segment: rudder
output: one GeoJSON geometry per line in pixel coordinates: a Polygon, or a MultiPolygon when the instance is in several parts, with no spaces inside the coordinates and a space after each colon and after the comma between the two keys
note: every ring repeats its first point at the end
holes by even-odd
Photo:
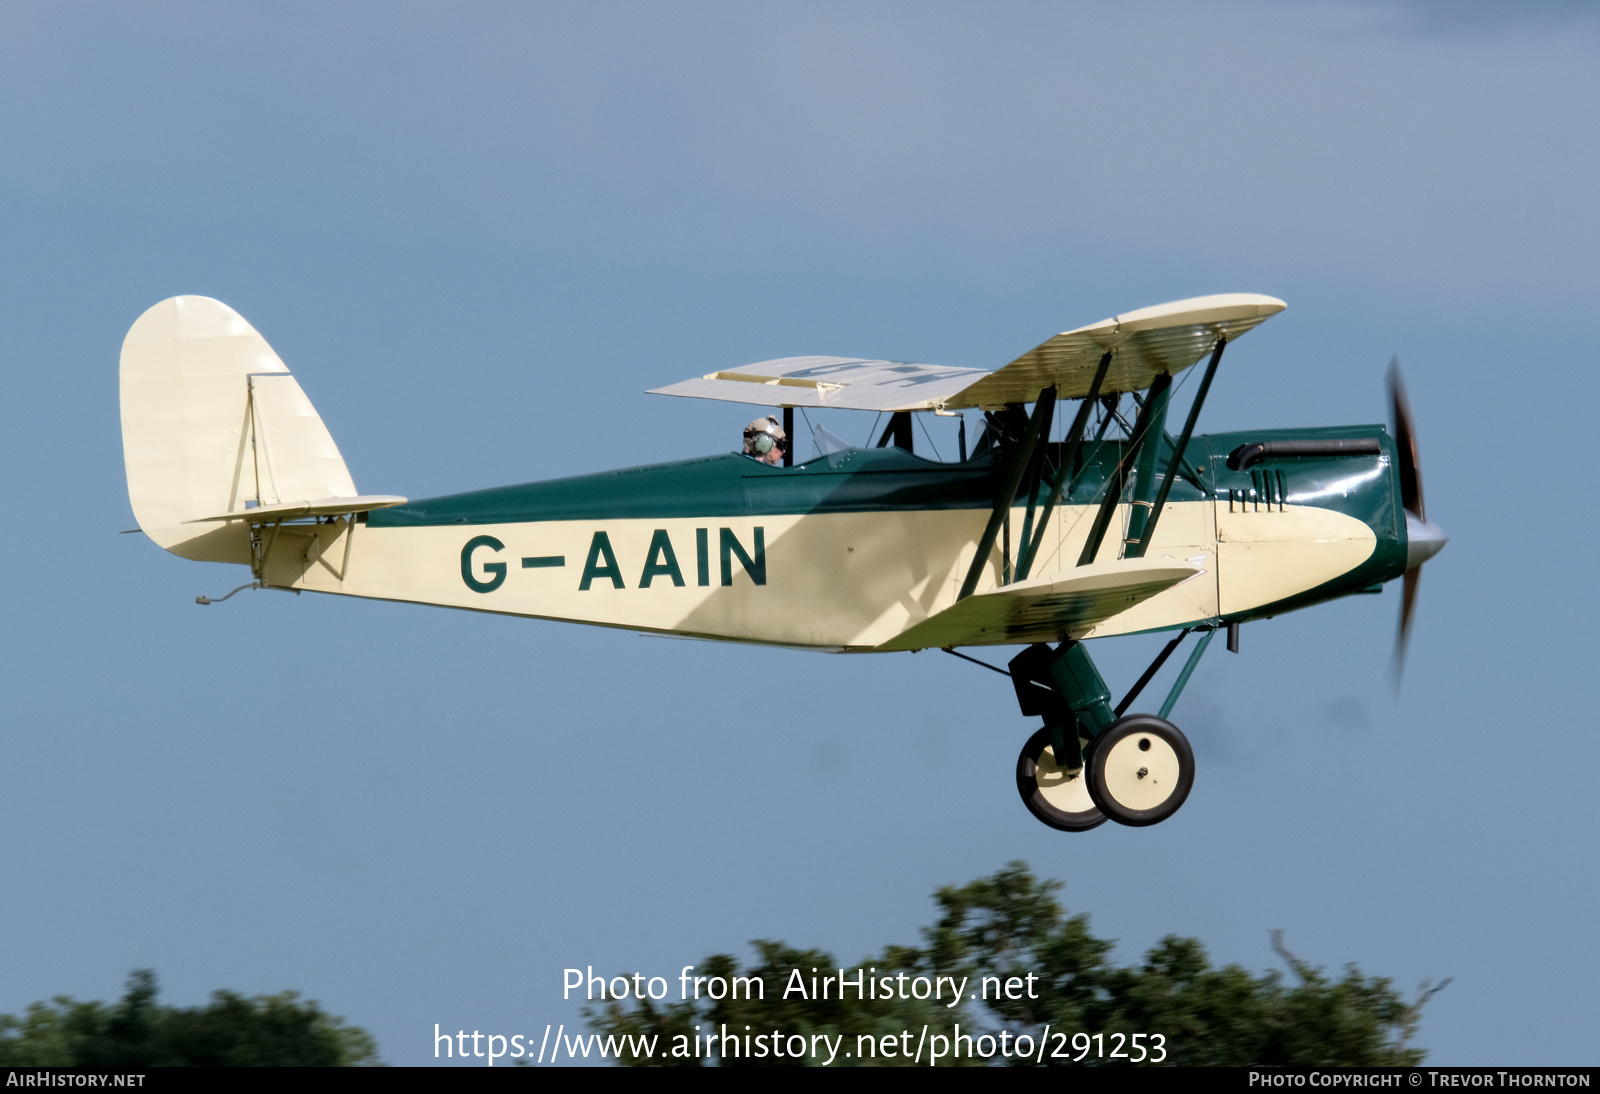
{"type": "Polygon", "coordinates": [[[123,343],[120,366],[122,435],[130,502],[141,530],[166,550],[189,559],[250,564],[249,526],[243,521],[189,523],[216,514],[245,511],[249,507],[355,496],[355,487],[332,437],[287,367],[254,328],[227,305],[204,296],[179,296],[154,305],[135,321],[123,343]]]}

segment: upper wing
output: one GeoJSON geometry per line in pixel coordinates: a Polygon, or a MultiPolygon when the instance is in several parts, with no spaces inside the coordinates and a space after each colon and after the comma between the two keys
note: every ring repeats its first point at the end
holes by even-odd
{"type": "Polygon", "coordinates": [[[1280,299],[1254,294],[1225,294],[1185,300],[1139,310],[1059,334],[995,372],[909,363],[830,357],[792,357],[714,373],[658,389],[654,393],[758,404],[889,411],[991,407],[1035,401],[1043,389],[1055,386],[1061,399],[1086,396],[1101,357],[1110,350],[1113,360],[1101,390],[1106,394],[1147,389],[1159,373],[1176,374],[1211,351],[1220,337],[1232,341],[1287,306],[1280,299]]]}
{"type": "Polygon", "coordinates": [[[979,645],[1016,644],[1056,640],[1087,629],[1203,571],[1199,567],[1166,561],[1130,559],[1076,568],[972,595],[910,628],[878,648],[887,651],[979,645]]]}
{"type": "Polygon", "coordinates": [[[950,398],[990,374],[983,370],[886,361],[814,356],[786,358],[757,363],[735,370],[727,370],[656,389],[649,393],[705,398],[757,404],[884,411],[921,410],[945,406],[950,398]]]}
{"type": "Polygon", "coordinates": [[[1114,355],[1101,391],[1106,394],[1147,389],[1158,374],[1174,375],[1210,353],[1221,337],[1231,342],[1286,307],[1280,299],[1254,294],[1222,294],[1168,303],[1120,315],[1083,328],[1061,333],[967,388],[948,406],[997,406],[1034,401],[1042,389],[1055,386],[1061,399],[1081,398],[1087,394],[1101,357],[1109,351],[1114,355]]]}

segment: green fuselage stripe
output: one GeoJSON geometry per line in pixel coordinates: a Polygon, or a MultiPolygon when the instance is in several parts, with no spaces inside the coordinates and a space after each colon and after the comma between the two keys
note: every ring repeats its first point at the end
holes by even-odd
{"type": "MultiPolygon", "coordinates": [[[[891,447],[849,450],[784,469],[733,454],[490,489],[433,498],[372,512],[367,520],[372,527],[484,525],[573,520],[790,515],[990,509],[1000,473],[991,450],[964,463],[938,463],[891,447]]],[[[1272,487],[1366,521],[1381,539],[1403,536],[1404,519],[1397,520],[1391,471],[1393,445],[1380,425],[1320,429],[1263,431],[1194,437],[1185,464],[1200,468],[1203,491],[1183,476],[1174,481],[1170,499],[1175,502],[1245,497],[1264,488],[1264,463],[1240,473],[1227,470],[1224,461],[1233,448],[1253,441],[1381,437],[1383,456],[1282,460],[1273,465],[1272,487]]],[[[1094,504],[1125,453],[1123,442],[1108,442],[1080,453],[1084,464],[1066,505],[1094,504]]],[[[564,560],[553,557],[523,559],[523,568],[564,566],[564,560]]],[[[1063,445],[1051,444],[1050,459],[1061,458],[1063,445]]]]}

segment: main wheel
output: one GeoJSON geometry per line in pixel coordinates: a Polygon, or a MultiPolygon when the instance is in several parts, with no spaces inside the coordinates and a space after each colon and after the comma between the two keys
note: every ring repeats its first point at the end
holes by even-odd
{"type": "MultiPolygon", "coordinates": [[[[1050,729],[1042,728],[1030,738],[1020,754],[1017,767],[1017,786],[1024,803],[1034,816],[1047,825],[1062,831],[1085,831],[1104,823],[1106,816],[1096,807],[1088,788],[1087,765],[1073,776],[1056,763],[1050,729]]],[[[1086,749],[1088,742],[1080,738],[1082,744],[1086,749]]]]}
{"type": "Polygon", "coordinates": [[[1151,715],[1133,714],[1116,721],[1099,736],[1085,765],[1089,792],[1096,806],[1110,819],[1129,826],[1151,826],[1173,815],[1184,802],[1192,786],[1194,771],[1193,751],[1184,735],[1171,723],[1151,715]]]}

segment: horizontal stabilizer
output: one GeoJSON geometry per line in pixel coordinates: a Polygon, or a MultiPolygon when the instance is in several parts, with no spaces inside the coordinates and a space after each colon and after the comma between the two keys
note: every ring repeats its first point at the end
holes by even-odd
{"type": "Polygon", "coordinates": [[[209,516],[194,518],[186,523],[217,521],[244,520],[252,524],[269,523],[305,517],[336,516],[369,511],[404,504],[408,499],[404,497],[388,495],[329,498],[316,501],[260,506],[209,516]]]}
{"type": "Polygon", "coordinates": [[[1061,399],[1075,399],[1087,395],[1102,355],[1110,351],[1113,358],[1101,390],[1105,394],[1145,390],[1160,374],[1175,375],[1210,353],[1220,338],[1232,341],[1286,307],[1281,300],[1257,294],[1222,294],[1174,302],[1134,311],[1055,336],[997,371],[839,357],[790,357],[717,372],[656,389],[652,393],[775,406],[830,408],[891,412],[1000,406],[1035,401],[1042,390],[1055,386],[1061,399]]]}
{"type": "Polygon", "coordinates": [[[1083,567],[1038,577],[971,596],[917,624],[878,648],[884,651],[1054,641],[1080,633],[1204,571],[1198,567],[1164,560],[1130,559],[1083,567]]]}

